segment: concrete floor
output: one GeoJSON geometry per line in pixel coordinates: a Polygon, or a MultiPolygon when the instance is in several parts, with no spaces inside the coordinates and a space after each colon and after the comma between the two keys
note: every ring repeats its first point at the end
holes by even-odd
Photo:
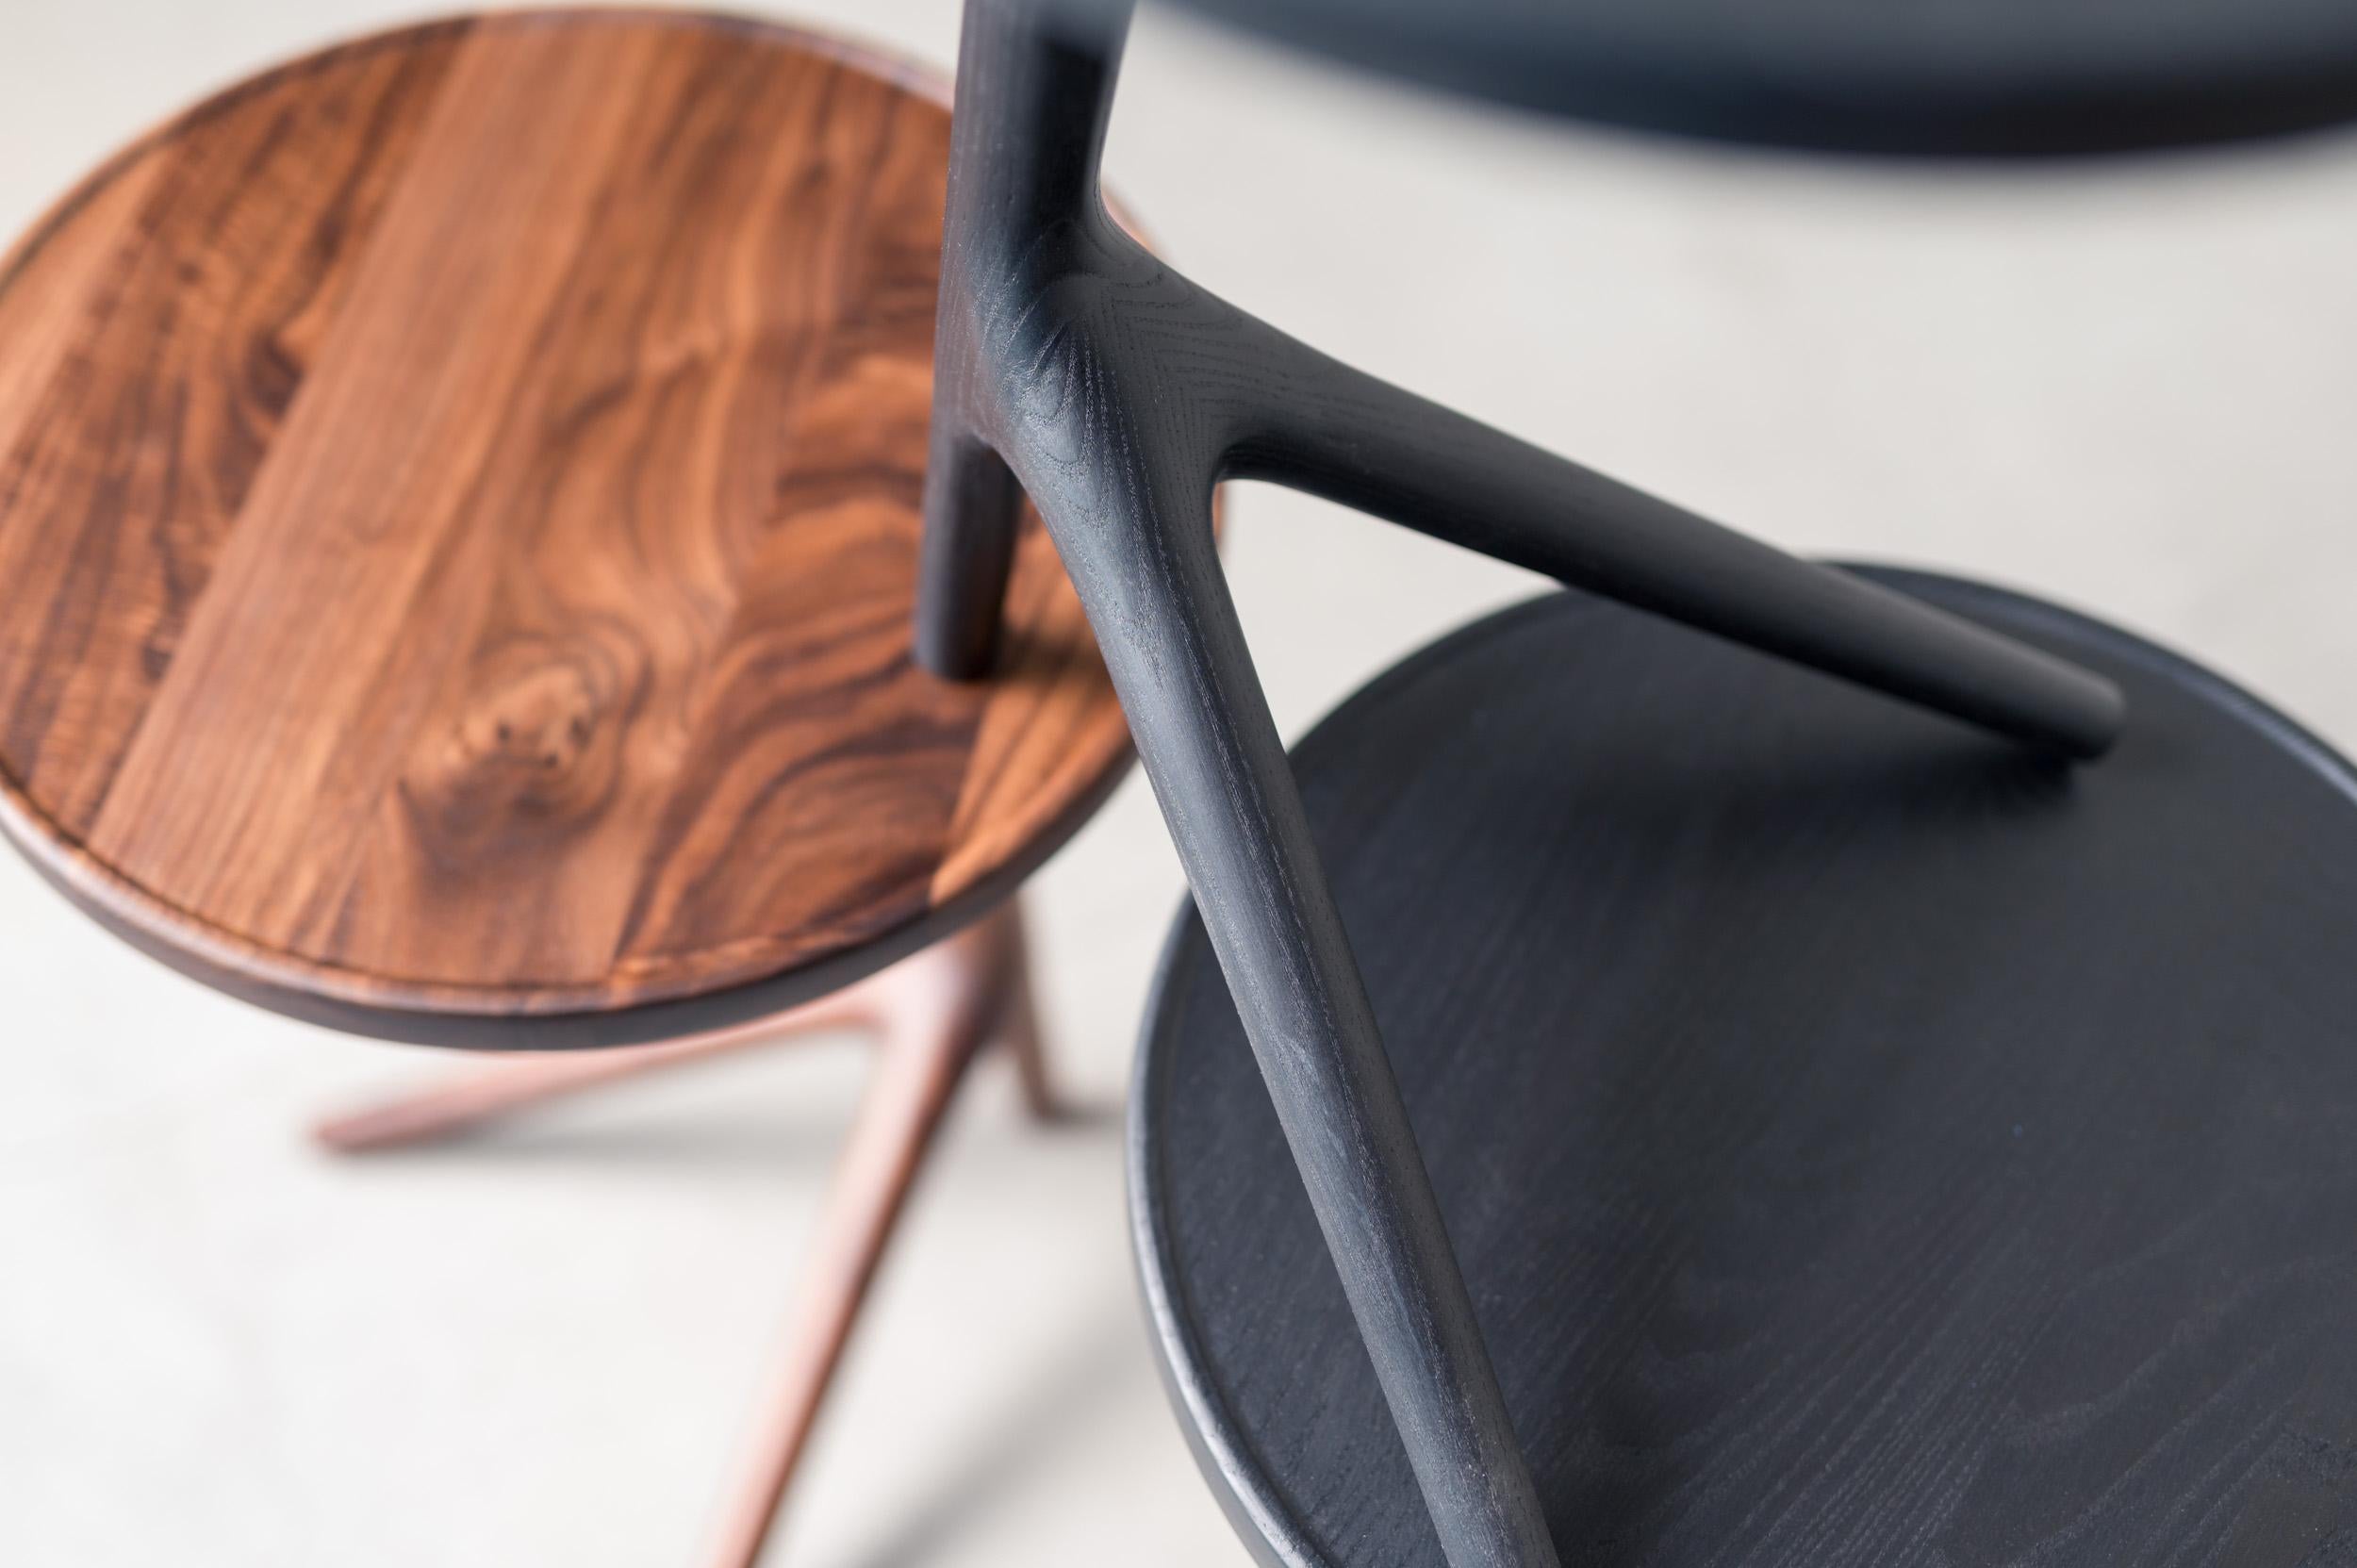
{"type": "MultiPolygon", "coordinates": [[[[2357,743],[2357,137],[2313,138],[2250,152],[2042,173],[1865,168],[1676,148],[1501,116],[1327,75],[1151,11],[1138,26],[1108,163],[1118,189],[1191,273],[1325,348],[1793,548],[1951,567],[2043,589],[2201,653],[2343,744],[2357,743]]],[[[0,855],[0,1560],[14,1568],[685,1564],[703,1535],[861,1072],[856,1051],[835,1044],[739,1061],[582,1103],[445,1152],[338,1165],[302,1141],[310,1113],[437,1068],[425,1054],[333,1037],[223,1000],[132,955],[0,855]]],[[[1181,885],[1150,801],[1136,780],[1035,883],[1054,1051],[1096,1119],[1043,1137],[1022,1126],[1003,1070],[985,1072],[955,1121],[886,1275],[773,1560],[820,1567],[1242,1563],[1155,1385],[1129,1274],[1117,1109],[1150,963],[1181,885]]],[[[0,0],[0,231],[19,228],[88,165],[174,105],[286,54],[411,13],[369,0],[0,0]]],[[[1370,673],[1434,633],[1534,587],[1521,575],[1299,499],[1254,487],[1233,496],[1232,572],[1280,722],[1294,734],[1370,673]]],[[[801,0],[798,13],[947,64],[954,53],[953,0],[801,0]]]]}

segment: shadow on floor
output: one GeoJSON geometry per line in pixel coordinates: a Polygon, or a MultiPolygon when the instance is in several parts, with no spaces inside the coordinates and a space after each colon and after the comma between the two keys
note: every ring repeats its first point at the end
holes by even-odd
{"type": "Polygon", "coordinates": [[[994,1441],[974,1446],[925,1496],[911,1500],[880,1541],[843,1559],[849,1568],[920,1568],[939,1560],[947,1544],[965,1529],[972,1515],[1027,1478],[1053,1470],[1075,1446],[1092,1441],[1090,1417],[1135,1396],[1145,1362],[1136,1310],[1109,1299],[1097,1304],[1066,1350],[986,1426],[994,1441]]]}

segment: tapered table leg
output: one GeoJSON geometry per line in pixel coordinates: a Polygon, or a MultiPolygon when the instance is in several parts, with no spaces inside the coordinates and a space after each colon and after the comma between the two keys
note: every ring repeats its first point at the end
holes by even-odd
{"type": "Polygon", "coordinates": [[[1094,486],[1088,473],[1032,460],[1024,474],[1093,625],[1194,894],[1453,1568],[1554,1568],[1556,1556],[1337,909],[1215,553],[1207,487],[1169,482],[1148,468],[1124,488],[1094,486]]]}
{"type": "MultiPolygon", "coordinates": [[[[951,951],[922,970],[898,975],[909,995],[883,1019],[874,1075],[843,1153],[789,1327],[781,1362],[707,1568],[750,1568],[758,1561],[882,1254],[951,1097],[976,1049],[1004,1020],[1014,997],[1005,957],[951,951]],[[978,982],[984,971],[1009,980],[1005,987],[978,982]]],[[[1012,925],[982,939],[1012,941],[1012,925]]]]}
{"type": "Polygon", "coordinates": [[[1305,490],[2068,757],[2094,758],[2113,744],[2123,722],[2124,702],[2117,684],[2063,659],[1848,572],[1802,559],[1373,377],[1239,315],[1235,338],[1253,372],[1239,406],[1228,471],[1305,490]]]}

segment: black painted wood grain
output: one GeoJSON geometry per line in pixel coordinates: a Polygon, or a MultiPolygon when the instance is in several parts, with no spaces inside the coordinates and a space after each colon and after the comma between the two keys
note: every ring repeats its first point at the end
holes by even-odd
{"type": "Polygon", "coordinates": [[[1098,195],[1098,163],[1126,25],[1126,6],[1083,19],[1024,0],[969,0],[961,56],[939,312],[917,652],[936,671],[970,674],[991,649],[1018,495],[1035,502],[1080,595],[1227,976],[1414,1463],[1416,1479],[1456,1568],[1551,1568],[1556,1560],[1390,1075],[1379,1035],[1211,544],[1210,496],[1222,477],[1262,477],[1305,488],[2069,755],[2099,754],[2119,728],[2119,694],[2102,680],[1848,576],[1808,565],[1337,364],[1196,288],[1124,235],[1098,195]]]}
{"type": "Polygon", "coordinates": [[[1126,28],[1126,4],[1082,17],[1029,0],[968,0],[961,52],[938,320],[916,652],[938,673],[973,674],[992,648],[1019,496],[1033,500],[1080,597],[1258,1058],[1454,1568],[1553,1568],[1557,1562],[1387,1065],[1382,1043],[1211,545],[1211,498],[1223,477],[1259,477],[1299,487],[1926,705],[2056,754],[2099,755],[2121,724],[2120,694],[2104,680],[1851,576],[1807,564],[1339,364],[1195,287],[1124,234],[1098,194],[1098,162],[1126,28]]]}
{"type": "MultiPolygon", "coordinates": [[[[1558,1547],[1594,1568],[1896,1568],[1900,1565],[2316,1568],[2357,1561],[2357,784],[2346,764],[2250,699],[2151,646],[2030,601],[1900,573],[1884,580],[2102,670],[2124,685],[2136,719],[2103,766],[2072,771],[1581,595],[1557,595],[1484,621],[1403,664],[1326,721],[1294,755],[1310,820],[1558,1547]]],[[[1441,1552],[1216,963],[1192,915],[1178,933],[1153,1012],[1132,1129],[1141,1251],[1169,1366],[1230,1505],[1267,1561],[1358,1568],[1438,1562],[1441,1552]]]]}

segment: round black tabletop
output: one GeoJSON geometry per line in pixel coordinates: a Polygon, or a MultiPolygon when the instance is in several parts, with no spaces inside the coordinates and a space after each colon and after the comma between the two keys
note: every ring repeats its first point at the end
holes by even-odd
{"type": "Polygon", "coordinates": [[[2347,0],[1181,0],[1182,5],[1257,33],[1414,80],[1578,118],[1741,142],[1876,153],[1970,157],[2069,155],[2193,144],[2316,127],[2357,117],[2357,6],[2347,0]]]}
{"type": "MultiPolygon", "coordinates": [[[[2060,1568],[2214,1568],[2357,1562],[2357,771],[2251,697],[2130,635],[2023,597],[1925,574],[1875,571],[1878,580],[2118,680],[2131,717],[2113,753],[2073,770],[1926,714],[1596,599],[1555,593],[1460,629],[1366,685],[1292,751],[1310,824],[1555,1543],[1580,1568],[1853,1568],[1997,1563],[2060,1568]]],[[[1164,956],[1131,1105],[1133,1213],[1157,1345],[1195,1444],[1248,1544],[1268,1568],[1398,1568],[1442,1560],[1429,1518],[1219,966],[1191,909],[1164,956]]]]}

